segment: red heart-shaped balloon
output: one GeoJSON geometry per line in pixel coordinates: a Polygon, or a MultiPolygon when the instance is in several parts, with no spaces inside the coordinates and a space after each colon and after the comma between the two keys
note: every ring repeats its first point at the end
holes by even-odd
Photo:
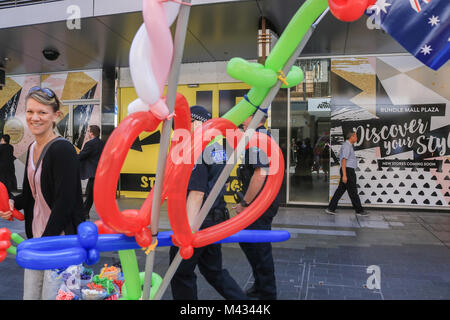
{"type": "MultiPolygon", "coordinates": [[[[138,244],[143,247],[148,247],[152,241],[151,231],[146,227],[150,224],[151,216],[151,204],[153,196],[153,192],[150,193],[142,206],[139,210],[132,209],[120,211],[116,202],[116,189],[121,169],[131,146],[142,131],[151,132],[156,130],[161,121],[154,116],[151,112],[136,112],[125,118],[113,132],[106,143],[98,164],[94,186],[94,203],[97,211],[102,221],[108,229],[130,236],[135,236],[138,244]]],[[[179,128],[190,129],[190,113],[188,103],[183,95],[177,93],[175,104],[175,128],[179,128]]],[[[165,194],[163,189],[162,201],[164,200],[165,194]]]]}
{"type": "MultiPolygon", "coordinates": [[[[193,137],[202,136],[202,140],[193,138],[180,145],[180,149],[185,150],[190,142],[190,151],[181,164],[173,165],[171,175],[166,177],[166,184],[170,186],[167,203],[169,220],[174,234],[173,239],[174,244],[180,247],[180,254],[184,259],[188,259],[192,256],[194,247],[201,247],[223,239],[247,227],[265,212],[274,200],[277,195],[282,183],[284,174],[284,162],[282,153],[278,146],[271,138],[261,133],[255,133],[246,148],[257,146],[269,156],[269,173],[264,188],[250,206],[238,215],[226,221],[216,225],[199,231],[193,234],[187,216],[186,203],[187,189],[191,173],[196,159],[195,155],[201,155],[202,151],[212,139],[218,136],[226,136],[226,130],[235,130],[233,136],[238,138],[226,140],[235,149],[237,142],[243,135],[232,122],[220,118],[208,121],[194,132],[193,137]]],[[[178,150],[172,149],[168,160],[178,159],[174,153],[178,150]]]]}

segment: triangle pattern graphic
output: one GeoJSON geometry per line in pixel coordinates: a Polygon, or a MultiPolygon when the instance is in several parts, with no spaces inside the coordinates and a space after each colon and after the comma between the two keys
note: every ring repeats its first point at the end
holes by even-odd
{"type": "Polygon", "coordinates": [[[437,71],[431,70],[428,67],[424,66],[418,68],[410,71],[405,74],[420,83],[424,86],[438,94],[448,100],[450,100],[450,91],[448,87],[448,76],[450,73],[450,64],[448,63],[443,66],[437,71]]]}
{"type": "Polygon", "coordinates": [[[3,129],[5,124],[8,119],[14,117],[17,109],[20,96],[22,90],[20,89],[15,95],[0,108],[0,132],[3,132],[3,129]]]}
{"type": "Polygon", "coordinates": [[[20,93],[22,88],[18,83],[9,77],[6,77],[5,84],[4,88],[0,91],[0,109],[7,105],[18,94],[16,93],[20,93]]]}
{"type": "Polygon", "coordinates": [[[390,78],[399,74],[403,72],[396,69],[390,65],[385,63],[383,60],[379,59],[376,60],[377,75],[380,80],[384,80],[390,78]]]}
{"type": "MultiPolygon", "coordinates": [[[[67,75],[67,77],[62,95],[60,100],[77,100],[85,96],[93,87],[97,85],[97,82],[85,73],[83,72],[72,72],[67,75]]],[[[92,99],[95,95],[91,95],[92,99]]]]}

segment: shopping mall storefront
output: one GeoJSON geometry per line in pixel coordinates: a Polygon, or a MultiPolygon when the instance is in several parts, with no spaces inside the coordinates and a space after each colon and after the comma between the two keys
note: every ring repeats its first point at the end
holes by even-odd
{"type": "MultiPolygon", "coordinates": [[[[283,205],[326,205],[338,185],[339,165],[336,161],[346,131],[356,130],[359,138],[355,148],[358,159],[358,190],[363,204],[369,207],[375,206],[450,209],[450,126],[450,91],[448,87],[449,62],[435,72],[415,58],[387,32],[381,30],[373,14],[351,23],[340,22],[331,14],[326,14],[316,28],[297,61],[305,75],[303,83],[289,89],[281,89],[271,105],[267,125],[277,139],[284,154],[286,173],[280,193],[283,205]]],[[[110,1],[99,1],[104,5],[82,7],[82,33],[68,27],[64,1],[44,1],[49,3],[27,7],[4,9],[4,17],[11,17],[14,11],[17,18],[3,21],[1,37],[6,49],[0,68],[5,67],[6,83],[0,93],[0,133],[10,133],[16,159],[16,177],[21,188],[27,149],[33,138],[26,125],[24,100],[29,89],[37,84],[53,88],[63,102],[63,114],[56,126],[58,133],[72,142],[80,150],[86,141],[86,130],[90,124],[100,125],[102,139],[107,140],[112,131],[127,115],[127,105],[137,98],[128,69],[130,45],[143,21],[140,7],[131,3],[118,7],[111,5],[110,1]],[[42,56],[43,49],[52,42],[62,56],[53,63],[42,56]]],[[[303,1],[293,0],[247,1],[209,1],[193,6],[189,21],[178,90],[188,101],[190,105],[201,104],[211,111],[213,118],[222,116],[245,96],[251,86],[228,77],[225,64],[233,57],[240,57],[254,62],[269,55],[279,37],[303,1]]],[[[155,132],[143,132],[131,146],[120,175],[119,194],[124,197],[145,198],[154,184],[160,135],[159,127],[155,132]]],[[[227,201],[233,202],[238,182],[234,170],[227,186],[227,201]]],[[[428,29],[439,22],[435,18],[431,23],[425,22],[428,29]]],[[[346,195],[340,203],[351,204],[346,195]]]]}
{"type": "MultiPolygon", "coordinates": [[[[339,180],[339,152],[346,130],[356,130],[359,138],[355,148],[359,163],[357,174],[361,202],[368,207],[404,207],[449,209],[450,200],[450,185],[449,134],[450,112],[448,104],[450,98],[445,77],[449,70],[449,63],[437,71],[433,71],[422,64],[411,55],[397,55],[299,59],[296,64],[305,72],[305,80],[299,85],[290,89],[281,89],[271,105],[267,125],[278,140],[286,162],[286,173],[281,192],[282,203],[286,205],[326,205],[337,187],[339,180]]],[[[190,105],[201,104],[212,112],[213,117],[220,117],[242,99],[249,89],[247,85],[223,79],[214,83],[199,83],[199,77],[192,74],[185,74],[178,91],[185,95],[190,105]]],[[[152,186],[156,169],[157,133],[142,135],[137,149],[129,153],[121,175],[121,191],[125,197],[145,197],[152,186]]],[[[122,117],[126,116],[125,106],[136,98],[135,90],[124,81],[124,85],[120,88],[122,117]]],[[[227,186],[227,201],[233,202],[238,183],[234,170],[227,186]]],[[[350,204],[349,198],[345,195],[340,204],[350,204]]]]}
{"type": "MultiPolygon", "coordinates": [[[[325,59],[302,59],[297,62],[305,72],[305,81],[295,88],[281,92],[272,106],[272,128],[280,129],[280,143],[284,152],[288,170],[282,193],[287,204],[326,205],[336,189],[339,181],[339,152],[346,132],[355,130],[359,138],[354,147],[358,158],[358,191],[363,205],[370,207],[405,207],[450,208],[450,152],[449,148],[450,118],[448,80],[445,76],[450,68],[448,63],[438,71],[431,70],[409,55],[387,55],[364,57],[344,57],[325,59]]],[[[340,203],[351,204],[347,194],[340,203]]]]}
{"type": "MultiPolygon", "coordinates": [[[[286,176],[280,193],[283,205],[326,205],[336,189],[339,178],[339,165],[336,159],[346,131],[355,129],[360,137],[355,147],[359,163],[357,175],[361,202],[368,207],[380,206],[448,209],[450,204],[450,115],[448,81],[449,63],[436,72],[431,70],[409,55],[388,55],[306,59],[296,60],[305,73],[304,82],[290,89],[282,89],[272,103],[267,124],[277,138],[286,162],[286,176]]],[[[4,90],[0,90],[0,131],[10,134],[16,157],[16,177],[21,188],[26,151],[33,137],[26,127],[24,101],[28,89],[37,84],[53,88],[63,101],[63,115],[57,125],[58,133],[70,140],[80,150],[86,140],[86,131],[89,125],[96,124],[102,126],[102,138],[106,140],[113,128],[127,116],[127,105],[137,97],[126,69],[116,71],[117,79],[105,76],[105,70],[91,70],[46,74],[8,76],[4,90]]],[[[205,76],[186,67],[181,76],[178,92],[184,94],[190,105],[201,104],[212,112],[213,117],[220,117],[241,100],[250,87],[220,74],[225,73],[224,62],[221,69],[215,66],[216,74],[205,76]]],[[[151,133],[142,133],[132,146],[122,169],[119,187],[121,196],[143,198],[147,196],[154,183],[160,134],[159,129],[151,133]]],[[[234,170],[227,186],[227,201],[232,202],[238,184],[234,170]]],[[[345,195],[340,204],[351,204],[345,195]]]]}

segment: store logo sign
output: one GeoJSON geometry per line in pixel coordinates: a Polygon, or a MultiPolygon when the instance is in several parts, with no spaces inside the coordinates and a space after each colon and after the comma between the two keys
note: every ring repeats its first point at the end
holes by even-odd
{"type": "Polygon", "coordinates": [[[68,5],[66,12],[69,16],[68,16],[66,21],[66,25],[69,30],[80,30],[81,28],[81,8],[77,5],[70,5],[69,7],[68,5]]]}
{"type": "Polygon", "coordinates": [[[329,98],[309,98],[308,101],[308,112],[310,115],[314,115],[318,117],[326,117],[330,116],[331,109],[330,107],[331,103],[331,99],[329,98]]]}

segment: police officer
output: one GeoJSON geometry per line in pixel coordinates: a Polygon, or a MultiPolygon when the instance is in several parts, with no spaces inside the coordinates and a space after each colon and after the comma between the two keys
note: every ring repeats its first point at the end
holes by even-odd
{"type": "MultiPolygon", "coordinates": [[[[254,279],[254,285],[246,291],[247,296],[264,300],[274,300],[277,298],[274,266],[271,242],[265,243],[240,243],[241,248],[245,254],[251,266],[254,279]]],[[[243,198],[235,207],[237,215],[244,210],[258,195],[264,186],[268,169],[268,159],[265,153],[255,147],[251,147],[245,153],[245,157],[244,164],[240,165],[238,171],[238,176],[242,182],[243,198]]],[[[279,203],[279,193],[274,201],[266,211],[252,224],[245,229],[256,230],[271,230],[272,221],[278,211],[279,203]]],[[[264,125],[267,118],[265,116],[257,127],[256,132],[262,132],[269,135],[264,125]]],[[[242,125],[243,130],[245,131],[253,117],[251,115],[242,125]]]]}
{"type": "MultiPolygon", "coordinates": [[[[196,276],[194,271],[197,265],[201,273],[212,287],[226,299],[237,300],[243,300],[248,299],[244,292],[226,270],[222,268],[222,256],[220,244],[211,244],[206,246],[194,249],[194,255],[189,259],[183,260],[178,268],[171,281],[171,286],[173,299],[178,300],[198,300],[197,293],[196,276]]],[[[188,186],[187,206],[188,216],[191,222],[202,206],[216,182],[220,174],[226,163],[226,154],[223,147],[216,142],[206,148],[203,153],[202,159],[197,160],[191,175],[188,186]]],[[[228,218],[228,213],[224,199],[225,190],[224,186],[200,228],[203,229],[224,221],[228,218]]],[[[195,128],[211,118],[211,114],[202,106],[193,106],[191,109],[191,134],[195,128]]],[[[170,249],[170,261],[172,261],[178,251],[178,247],[172,246],[170,249]]]]}

